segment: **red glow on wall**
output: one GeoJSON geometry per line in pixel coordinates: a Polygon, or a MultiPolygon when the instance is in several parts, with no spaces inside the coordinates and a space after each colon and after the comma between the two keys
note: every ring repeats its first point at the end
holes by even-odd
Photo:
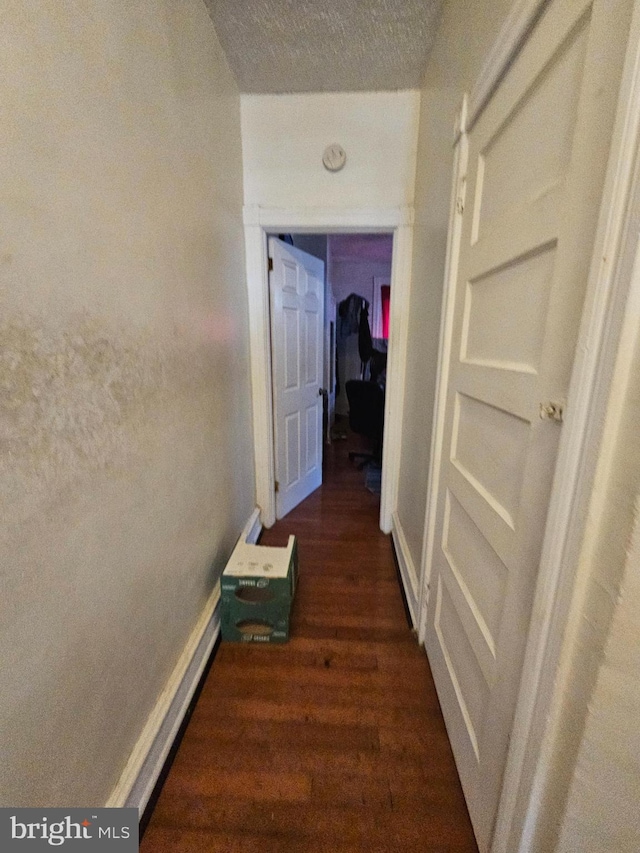
{"type": "Polygon", "coordinates": [[[388,340],[389,334],[390,304],[390,285],[384,285],[380,288],[381,296],[382,320],[383,338],[388,340]]]}

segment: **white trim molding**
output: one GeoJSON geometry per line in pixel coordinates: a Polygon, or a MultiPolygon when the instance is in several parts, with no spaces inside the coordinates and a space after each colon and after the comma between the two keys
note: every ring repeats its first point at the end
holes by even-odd
{"type": "Polygon", "coordinates": [[[428,480],[426,512],[420,574],[419,609],[420,615],[418,629],[420,644],[425,642],[430,583],[434,550],[438,492],[441,466],[448,382],[449,378],[452,334],[458,266],[462,228],[462,219],[466,197],[468,146],[466,127],[467,99],[465,94],[457,117],[454,133],[454,162],[445,265],[443,297],[440,328],[435,399],[428,480]]]}
{"type": "Polygon", "coordinates": [[[250,343],[251,390],[252,402],[256,502],[261,511],[261,521],[264,526],[271,527],[275,522],[276,516],[275,493],[275,466],[274,449],[271,352],[269,320],[270,314],[266,232],[260,225],[245,225],[245,243],[250,343]]]}
{"type": "Polygon", "coordinates": [[[241,535],[241,539],[248,544],[256,544],[259,538],[262,529],[262,525],[260,519],[260,510],[256,507],[244,527],[241,535]]]}
{"type": "Polygon", "coordinates": [[[257,205],[246,205],[243,210],[243,219],[245,226],[257,226],[273,230],[294,228],[298,233],[313,232],[346,231],[350,230],[360,232],[370,229],[377,231],[384,229],[391,229],[404,225],[414,225],[414,209],[410,205],[391,208],[276,208],[257,205]]]}
{"type": "Polygon", "coordinates": [[[471,130],[508,68],[515,55],[548,4],[551,0],[516,0],[509,13],[488,55],[484,65],[470,95],[467,128],[471,130]]]}
{"type": "Polygon", "coordinates": [[[267,233],[393,233],[389,353],[387,365],[387,391],[385,403],[385,431],[383,443],[383,465],[380,526],[385,533],[391,532],[392,522],[391,516],[397,505],[408,332],[414,212],[411,206],[374,209],[324,208],[270,208],[258,206],[244,206],[246,264],[249,311],[256,501],[260,508],[262,525],[272,527],[276,518],[271,349],[270,336],[269,288],[267,257],[267,233]]]}
{"type": "Polygon", "coordinates": [[[417,629],[418,603],[418,589],[419,585],[414,563],[412,559],[404,531],[398,515],[394,510],[392,517],[392,527],[391,532],[400,571],[401,578],[413,628],[417,629]]]}
{"type": "Polygon", "coordinates": [[[392,528],[392,516],[397,507],[400,471],[409,329],[409,317],[413,240],[413,227],[405,225],[394,229],[391,281],[391,299],[384,423],[380,525],[383,532],[390,533],[392,528]]]}
{"type": "MultiPolygon", "coordinates": [[[[199,618],[137,741],[121,775],[106,804],[107,808],[136,807],[141,817],[151,796],[213,649],[220,631],[220,620],[218,604],[220,600],[220,584],[217,582],[201,613],[199,618]]],[[[260,513],[256,507],[245,525],[240,538],[254,545],[261,533],[260,513]]]]}
{"type": "MultiPolygon", "coordinates": [[[[568,399],[572,417],[567,421],[558,457],[527,647],[492,849],[492,853],[529,853],[539,827],[543,827],[554,757],[555,735],[564,688],[563,662],[572,658],[575,639],[569,629],[572,603],[578,582],[577,569],[581,548],[587,532],[587,510],[599,457],[615,439],[615,434],[603,434],[604,425],[616,401],[610,397],[614,372],[626,369],[618,360],[631,324],[636,332],[639,324],[640,278],[638,268],[640,199],[640,3],[636,2],[623,72],[585,304],[568,399]]],[[[577,654],[591,654],[589,648],[577,654]]]]}

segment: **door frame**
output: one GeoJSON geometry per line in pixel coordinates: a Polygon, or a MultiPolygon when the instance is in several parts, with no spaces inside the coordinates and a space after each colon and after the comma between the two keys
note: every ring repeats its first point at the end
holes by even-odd
{"type": "MultiPolygon", "coordinates": [[[[594,650],[574,648],[571,627],[580,616],[575,600],[581,581],[578,562],[587,527],[587,509],[593,486],[598,459],[615,444],[615,437],[602,432],[607,417],[615,416],[621,401],[610,398],[614,370],[632,328],[639,329],[640,280],[638,226],[640,211],[640,0],[634,0],[633,18],[625,58],[589,276],[567,405],[568,415],[561,438],[518,697],[491,853],[526,853],[547,816],[543,804],[553,781],[554,739],[560,726],[559,711],[573,651],[587,658],[594,650]]],[[[442,447],[441,424],[443,419],[450,344],[449,328],[459,241],[455,236],[462,214],[456,207],[457,191],[453,192],[438,362],[438,375],[421,570],[419,639],[424,643],[433,553],[437,487],[442,447]]],[[[455,145],[473,125],[549,0],[516,0],[470,96],[465,128],[465,102],[456,131],[455,145]]]]}
{"type": "Polygon", "coordinates": [[[243,208],[249,319],[249,328],[256,498],[264,527],[271,527],[275,522],[275,462],[274,443],[267,233],[393,233],[391,285],[392,291],[383,448],[380,527],[386,534],[391,531],[393,513],[397,507],[406,365],[414,213],[412,207],[366,209],[300,208],[281,209],[254,205],[243,208]]]}
{"type": "MultiPolygon", "coordinates": [[[[337,326],[335,318],[337,304],[332,293],[325,293],[325,321],[323,331],[324,348],[323,369],[323,381],[326,387],[326,409],[327,421],[326,426],[327,432],[323,439],[325,445],[331,445],[331,431],[334,424],[331,416],[335,421],[335,389],[337,334],[337,326]]],[[[326,266],[329,266],[329,257],[327,257],[326,266]]]]}

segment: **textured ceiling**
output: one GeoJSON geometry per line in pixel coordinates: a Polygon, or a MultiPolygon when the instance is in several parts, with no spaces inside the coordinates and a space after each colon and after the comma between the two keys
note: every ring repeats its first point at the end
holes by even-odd
{"type": "Polygon", "coordinates": [[[372,91],[414,88],[419,86],[433,41],[442,0],[205,0],[217,32],[241,91],[245,93],[282,93],[328,91],[372,91]]]}

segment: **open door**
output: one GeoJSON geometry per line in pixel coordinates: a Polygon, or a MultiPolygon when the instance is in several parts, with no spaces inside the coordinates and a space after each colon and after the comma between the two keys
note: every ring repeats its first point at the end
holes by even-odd
{"type": "Polygon", "coordinates": [[[281,519],[322,484],[322,437],[323,391],[322,387],[324,303],[324,262],[275,238],[269,238],[272,360],[276,495],[276,518],[281,519]]]}
{"type": "Polygon", "coordinates": [[[453,287],[453,313],[441,467],[438,488],[426,644],[445,720],[480,850],[485,853],[490,847],[517,698],[558,447],[570,379],[610,140],[631,2],[617,4],[616,26],[612,26],[612,5],[606,0],[551,0],[468,133],[468,197],[463,211],[459,263],[453,287]]]}

